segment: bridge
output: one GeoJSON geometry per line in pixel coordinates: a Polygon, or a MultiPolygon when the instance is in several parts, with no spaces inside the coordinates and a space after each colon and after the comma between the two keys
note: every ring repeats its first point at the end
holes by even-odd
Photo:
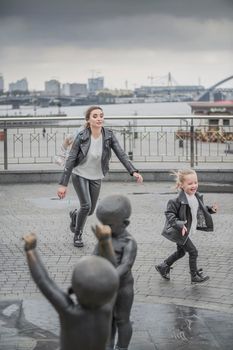
{"type": "MultiPolygon", "coordinates": [[[[213,85],[209,88],[202,94],[198,97],[197,101],[203,101],[210,100],[205,98],[208,96],[209,96],[210,92],[214,91],[216,88],[217,87],[230,80],[233,79],[233,75],[231,76],[230,76],[224,79],[213,85]]],[[[228,91],[231,90],[232,92],[232,89],[227,89],[228,91]]]]}
{"type": "Polygon", "coordinates": [[[28,105],[37,107],[38,106],[44,107],[55,106],[69,106],[73,103],[78,99],[71,96],[58,96],[60,97],[49,95],[42,95],[36,96],[29,94],[26,95],[22,95],[16,96],[11,95],[9,96],[1,96],[0,99],[0,105],[11,105],[13,109],[17,109],[22,105],[28,105]]]}

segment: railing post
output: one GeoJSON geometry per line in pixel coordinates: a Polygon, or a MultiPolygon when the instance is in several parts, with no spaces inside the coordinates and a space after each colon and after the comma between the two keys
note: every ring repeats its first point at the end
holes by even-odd
{"type": "Polygon", "coordinates": [[[126,150],[126,131],[124,127],[123,132],[123,148],[125,152],[126,150]]]}
{"type": "Polygon", "coordinates": [[[197,133],[195,130],[194,134],[195,140],[195,165],[198,166],[198,142],[197,133]]]}
{"type": "Polygon", "coordinates": [[[190,132],[190,165],[192,169],[194,166],[194,131],[193,118],[191,119],[190,132]]]}
{"type": "Polygon", "coordinates": [[[132,150],[132,129],[131,122],[129,122],[128,127],[129,142],[129,152],[133,151],[132,150]]]}
{"type": "Polygon", "coordinates": [[[7,142],[7,128],[4,128],[4,170],[7,170],[8,168],[8,157],[7,142]]]}

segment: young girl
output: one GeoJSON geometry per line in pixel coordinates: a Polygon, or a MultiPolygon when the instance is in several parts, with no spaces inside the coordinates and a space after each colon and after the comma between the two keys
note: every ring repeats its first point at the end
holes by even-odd
{"type": "Polygon", "coordinates": [[[162,234],[164,236],[177,244],[177,250],[160,264],[155,266],[156,269],[165,280],[170,280],[170,270],[173,263],[184,256],[186,252],[189,254],[189,265],[191,277],[191,283],[201,283],[208,280],[210,276],[204,276],[202,270],[197,268],[197,260],[198,252],[190,237],[195,234],[195,230],[209,231],[213,231],[213,221],[210,214],[217,213],[217,205],[215,204],[211,207],[204,205],[202,196],[197,192],[198,186],[198,181],[196,172],[190,168],[173,173],[176,177],[176,188],[180,189],[180,192],[177,198],[169,200],[167,206],[167,210],[165,211],[166,221],[162,234]]]}
{"type": "Polygon", "coordinates": [[[69,153],[70,150],[75,137],[71,134],[67,134],[64,139],[63,143],[62,143],[59,155],[56,155],[54,159],[55,163],[63,167],[65,166],[65,163],[68,157],[69,153]]]}

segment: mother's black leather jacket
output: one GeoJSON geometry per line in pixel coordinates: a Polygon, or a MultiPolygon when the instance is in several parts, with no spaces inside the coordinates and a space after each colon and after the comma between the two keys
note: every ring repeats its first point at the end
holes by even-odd
{"type": "MultiPolygon", "coordinates": [[[[74,141],[67,160],[65,166],[63,173],[59,182],[60,185],[67,186],[69,181],[70,176],[73,169],[75,167],[83,161],[87,154],[90,146],[91,140],[91,132],[90,128],[86,128],[77,135],[74,141]]],[[[104,177],[109,169],[109,163],[111,156],[111,149],[112,149],[120,161],[132,176],[134,172],[138,172],[130,161],[127,155],[121,147],[112,130],[103,127],[102,130],[103,144],[103,148],[101,162],[102,170],[104,177]]]]}
{"type": "MultiPolygon", "coordinates": [[[[185,194],[183,190],[182,190],[177,198],[168,201],[167,208],[165,212],[166,220],[162,235],[168,239],[179,244],[183,245],[186,241],[190,232],[192,221],[191,209],[190,208],[185,194]],[[185,225],[187,229],[187,233],[182,237],[182,227],[185,225]]],[[[203,197],[197,191],[195,195],[198,201],[199,205],[197,213],[197,225],[196,229],[204,231],[213,231],[213,222],[212,218],[210,214],[216,213],[210,207],[204,205],[203,201],[203,197]]]]}

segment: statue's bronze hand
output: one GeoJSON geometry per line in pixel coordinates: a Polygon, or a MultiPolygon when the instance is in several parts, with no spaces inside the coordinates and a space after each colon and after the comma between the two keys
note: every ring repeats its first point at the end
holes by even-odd
{"type": "Polygon", "coordinates": [[[110,226],[106,225],[101,225],[99,224],[94,227],[92,227],[92,230],[96,236],[99,241],[101,240],[105,240],[106,239],[111,238],[111,230],[110,226]]]}
{"type": "Polygon", "coordinates": [[[32,233],[24,235],[22,239],[23,239],[25,243],[24,247],[25,251],[27,251],[35,248],[37,243],[37,241],[36,234],[32,233]]]}

